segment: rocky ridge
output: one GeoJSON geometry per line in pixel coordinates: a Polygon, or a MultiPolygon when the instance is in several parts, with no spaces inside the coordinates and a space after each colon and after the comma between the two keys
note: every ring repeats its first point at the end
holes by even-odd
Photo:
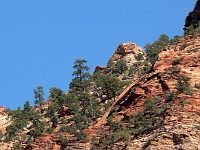
{"type": "Polygon", "coordinates": [[[1,119],[0,124],[0,129],[4,134],[6,131],[6,125],[7,127],[10,123],[10,120],[7,113],[5,108],[1,106],[0,107],[0,121],[1,119]]]}
{"type": "Polygon", "coordinates": [[[125,61],[129,67],[133,65],[136,62],[138,62],[138,58],[139,54],[141,56],[140,60],[145,60],[146,58],[146,54],[144,50],[139,46],[138,47],[135,43],[129,42],[124,43],[120,44],[111,58],[111,60],[115,63],[119,60],[124,59],[122,60],[126,60],[125,61]]]}
{"type": "MultiPolygon", "coordinates": [[[[124,42],[126,43],[122,43],[118,46],[113,55],[110,59],[110,61],[111,61],[115,64],[120,60],[124,60],[129,68],[130,67],[133,65],[133,64],[138,62],[139,61],[143,62],[144,61],[145,61],[147,57],[145,51],[139,46],[132,42],[124,42]]],[[[100,71],[104,71],[106,68],[106,66],[98,66],[95,68],[95,72],[100,71]]]]}

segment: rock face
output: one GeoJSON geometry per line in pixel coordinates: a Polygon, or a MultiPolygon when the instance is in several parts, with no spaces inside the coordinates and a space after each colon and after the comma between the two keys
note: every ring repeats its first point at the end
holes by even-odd
{"type": "MultiPolygon", "coordinates": [[[[117,113],[114,119],[116,121],[122,122],[130,118],[131,114],[136,114],[143,111],[146,107],[148,98],[153,98],[159,96],[161,100],[157,106],[159,108],[161,108],[161,103],[167,106],[167,110],[166,115],[162,118],[163,122],[161,127],[148,134],[144,134],[136,139],[130,141],[130,146],[129,144],[128,149],[134,149],[138,150],[146,148],[147,149],[155,149],[172,150],[176,149],[191,150],[200,149],[200,89],[195,87],[196,84],[200,85],[200,35],[193,37],[189,36],[185,38],[180,39],[176,45],[170,45],[165,47],[160,53],[157,60],[152,68],[152,73],[147,74],[136,80],[121,93],[113,104],[104,115],[96,125],[95,127],[109,128],[106,123],[109,115],[114,109],[117,113]],[[174,100],[173,104],[169,104],[166,100],[166,92],[172,92],[176,93],[177,89],[178,78],[183,75],[191,78],[189,83],[194,93],[190,95],[184,94],[178,94],[174,100]],[[130,90],[134,88],[134,92],[130,90]]],[[[118,54],[123,54],[125,52],[123,49],[121,53],[119,49],[119,53],[115,52],[114,56],[118,54]]],[[[184,84],[180,85],[184,87],[184,84]]]]}
{"type": "Polygon", "coordinates": [[[140,47],[136,45],[137,44],[130,42],[126,42],[128,43],[123,43],[119,45],[114,54],[111,58],[112,61],[115,62],[116,62],[121,59],[125,60],[127,64],[129,67],[132,66],[133,63],[138,62],[138,60],[145,60],[146,58],[146,54],[144,50],[140,47]]]}
{"type": "Polygon", "coordinates": [[[7,113],[6,114],[6,109],[4,107],[0,106],[0,129],[4,134],[6,130],[6,127],[10,124],[10,120],[7,113]]]}
{"type": "Polygon", "coordinates": [[[104,66],[96,66],[94,73],[95,72],[102,71],[106,69],[106,67],[104,66]]]}
{"type": "Polygon", "coordinates": [[[188,14],[187,18],[186,16],[185,24],[185,28],[190,26],[193,25],[191,26],[196,27],[198,23],[199,20],[200,22],[200,0],[198,0],[196,3],[194,10],[188,14]]]}
{"type": "MultiPolygon", "coordinates": [[[[130,116],[130,115],[143,110],[147,102],[146,103],[146,98],[160,96],[163,102],[167,91],[177,91],[177,84],[178,76],[182,75],[186,76],[190,78],[190,84],[194,92],[192,95],[180,94],[176,97],[174,103],[167,112],[167,114],[164,118],[163,127],[158,129],[147,135],[144,135],[132,141],[129,149],[141,149],[145,147],[148,149],[159,149],[168,150],[181,149],[185,150],[187,149],[191,150],[200,149],[200,118],[199,114],[200,108],[200,89],[195,88],[195,84],[200,85],[200,36],[197,36],[194,38],[188,36],[186,39],[180,39],[177,45],[170,45],[164,48],[159,54],[158,59],[155,63],[153,67],[153,71],[158,73],[150,78],[144,78],[140,85],[138,83],[134,93],[130,93],[128,97],[123,101],[119,104],[119,108],[122,106],[126,108],[122,111],[118,111],[118,114],[115,118],[116,120],[121,121],[130,116]],[[182,100],[184,100],[184,104],[182,104],[182,100]]],[[[167,104],[166,102],[163,103],[167,104]]]]}
{"type": "Polygon", "coordinates": [[[159,53],[158,59],[155,63],[153,67],[154,70],[157,71],[162,72],[166,70],[167,68],[175,66],[181,68],[181,70],[182,74],[183,74],[190,77],[191,79],[191,85],[193,86],[196,84],[194,83],[199,83],[200,65],[200,35],[194,38],[190,37],[189,37],[186,39],[180,39],[178,45],[174,45],[166,47],[163,51],[159,53]]]}
{"type": "MultiPolygon", "coordinates": [[[[2,133],[6,133],[6,128],[9,124],[10,125],[11,122],[9,118],[5,108],[1,106],[0,107],[0,131],[1,129],[2,133]]],[[[0,149],[3,149],[1,150],[5,149],[9,150],[12,149],[8,147],[11,147],[14,145],[10,142],[11,143],[6,143],[0,142],[0,149]]]]}

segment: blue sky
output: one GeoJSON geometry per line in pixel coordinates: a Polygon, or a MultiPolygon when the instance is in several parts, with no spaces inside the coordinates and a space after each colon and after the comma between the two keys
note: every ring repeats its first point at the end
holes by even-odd
{"type": "Polygon", "coordinates": [[[106,65],[108,60],[113,54],[118,45],[123,42],[134,42],[143,48],[147,42],[152,42],[158,38],[160,34],[165,33],[171,37],[178,35],[182,35],[185,18],[189,12],[193,10],[196,0],[180,0],[176,1],[172,0],[163,1],[157,0],[136,0],[127,0],[123,1],[119,0],[103,0],[99,1],[87,0],[83,1],[73,0],[22,0],[2,0],[0,3],[0,105],[8,108],[15,109],[19,106],[23,107],[26,100],[29,100],[33,106],[34,98],[33,89],[40,85],[43,86],[47,99],[49,94],[49,88],[54,87],[58,87],[65,91],[68,91],[68,86],[72,78],[73,66],[74,61],[79,58],[87,59],[92,73],[96,65],[106,65]]]}

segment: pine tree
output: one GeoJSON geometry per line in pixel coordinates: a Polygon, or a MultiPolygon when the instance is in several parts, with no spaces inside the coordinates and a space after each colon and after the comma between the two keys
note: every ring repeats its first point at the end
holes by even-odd
{"type": "Polygon", "coordinates": [[[79,93],[85,93],[87,88],[88,87],[89,87],[90,82],[88,80],[90,76],[89,70],[91,69],[89,67],[84,64],[87,63],[87,60],[83,59],[78,59],[74,62],[74,66],[73,67],[75,70],[72,75],[76,77],[72,80],[72,81],[69,86],[70,88],[71,89],[79,93]]]}
{"type": "Polygon", "coordinates": [[[24,112],[30,112],[30,111],[32,108],[29,102],[30,101],[26,101],[24,105],[24,112]]]}
{"type": "Polygon", "coordinates": [[[45,94],[43,90],[43,87],[42,86],[38,86],[35,90],[34,88],[34,95],[35,93],[34,98],[35,96],[35,101],[34,102],[36,107],[39,106],[40,106],[44,103],[45,99],[44,98],[45,94]]]}
{"type": "Polygon", "coordinates": [[[145,47],[148,58],[149,61],[153,64],[157,59],[159,53],[162,49],[163,48],[168,44],[169,44],[170,40],[170,38],[165,34],[161,34],[158,40],[151,44],[149,43],[147,43],[145,47]]]}
{"type": "Polygon", "coordinates": [[[116,96],[118,91],[122,88],[122,84],[118,78],[114,75],[110,73],[109,74],[99,73],[101,72],[97,72],[93,75],[93,79],[96,83],[96,86],[100,88],[100,90],[101,88],[103,93],[101,94],[106,94],[108,98],[114,98],[114,100],[116,96]]]}

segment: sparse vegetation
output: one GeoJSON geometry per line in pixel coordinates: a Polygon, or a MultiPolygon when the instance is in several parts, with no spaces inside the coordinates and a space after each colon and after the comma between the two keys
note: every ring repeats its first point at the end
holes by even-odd
{"type": "Polygon", "coordinates": [[[143,60],[144,58],[142,53],[137,53],[139,54],[135,55],[136,60],[139,61],[143,60]]]}
{"type": "Polygon", "coordinates": [[[198,89],[200,89],[200,84],[195,83],[195,86],[194,87],[198,89]]]}
{"type": "Polygon", "coordinates": [[[174,45],[178,44],[179,39],[183,36],[176,35],[175,37],[174,35],[174,38],[170,40],[170,44],[174,45]]]}
{"type": "Polygon", "coordinates": [[[179,104],[181,104],[182,107],[184,107],[186,103],[186,100],[183,98],[181,98],[179,104]]]}
{"type": "Polygon", "coordinates": [[[198,130],[200,130],[200,125],[195,125],[195,128],[198,130]]]}
{"type": "Polygon", "coordinates": [[[195,92],[194,91],[190,85],[189,81],[190,83],[190,78],[186,76],[183,75],[179,75],[178,77],[177,88],[177,94],[181,94],[181,93],[189,95],[191,95],[195,92]]]}
{"type": "Polygon", "coordinates": [[[183,116],[181,115],[178,116],[178,121],[179,121],[183,120],[183,116]]]}
{"type": "Polygon", "coordinates": [[[148,58],[149,61],[153,64],[157,59],[159,53],[164,47],[170,43],[170,38],[165,34],[161,34],[158,40],[154,41],[154,43],[150,44],[151,43],[146,44],[146,46],[145,47],[148,58]]]}
{"type": "Polygon", "coordinates": [[[156,98],[148,99],[146,101],[146,106],[143,112],[138,112],[137,114],[133,114],[129,119],[129,128],[128,126],[131,135],[135,135],[133,136],[136,137],[144,133],[148,133],[157,128],[161,126],[162,126],[163,118],[165,115],[166,109],[167,111],[167,107],[164,103],[159,109],[158,107],[159,103],[163,100],[162,99],[161,97],[154,97],[156,98]]]}
{"type": "Polygon", "coordinates": [[[150,72],[151,68],[150,62],[145,60],[146,61],[141,62],[137,62],[132,65],[129,69],[128,72],[128,76],[131,77],[141,77],[141,76],[146,74],[150,72]]]}
{"type": "Polygon", "coordinates": [[[44,104],[45,98],[44,99],[45,94],[43,90],[43,87],[42,86],[38,86],[35,90],[34,88],[34,92],[35,96],[34,94],[35,100],[34,102],[36,107],[38,106],[42,106],[43,102],[44,104]]]}
{"type": "Polygon", "coordinates": [[[166,93],[166,97],[165,98],[167,102],[173,102],[175,100],[176,96],[177,95],[173,92],[170,91],[166,93]]]}
{"type": "Polygon", "coordinates": [[[184,50],[188,45],[189,44],[185,43],[180,47],[180,50],[184,50]]]}
{"type": "Polygon", "coordinates": [[[62,150],[63,149],[67,147],[69,141],[64,137],[61,135],[59,137],[59,141],[61,145],[62,150]]]}
{"type": "Polygon", "coordinates": [[[124,72],[128,70],[128,67],[125,61],[126,60],[121,59],[118,61],[117,62],[114,66],[112,70],[112,73],[117,74],[121,74],[126,73],[124,72]]]}
{"type": "Polygon", "coordinates": [[[172,61],[172,65],[174,65],[181,64],[181,63],[184,58],[185,57],[179,57],[181,58],[177,58],[172,61]]]}
{"type": "Polygon", "coordinates": [[[190,25],[189,27],[184,28],[184,34],[185,36],[190,35],[194,36],[200,32],[200,21],[197,21],[199,22],[194,25],[190,25]]]}

